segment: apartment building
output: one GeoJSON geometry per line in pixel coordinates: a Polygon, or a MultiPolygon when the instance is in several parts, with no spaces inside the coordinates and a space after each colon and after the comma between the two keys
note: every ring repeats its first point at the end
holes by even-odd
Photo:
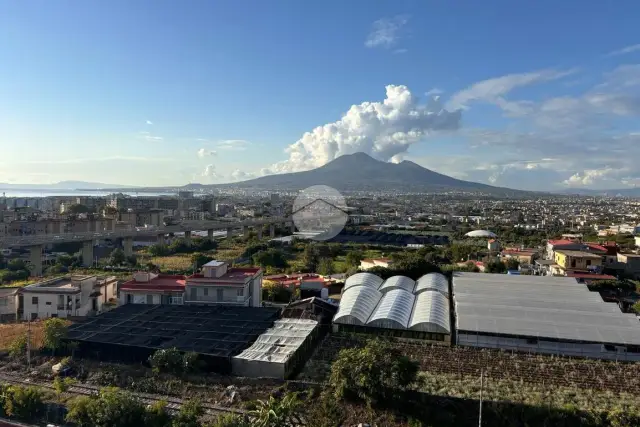
{"type": "Polygon", "coordinates": [[[19,297],[19,293],[20,287],[2,287],[0,290],[0,322],[4,322],[13,321],[17,320],[18,316],[19,297]]]}
{"type": "Polygon", "coordinates": [[[586,272],[602,267],[602,256],[591,253],[582,251],[562,250],[555,250],[555,265],[551,265],[551,272],[555,275],[565,275],[570,272],[577,272],[581,271],[586,272]]]}
{"type": "Polygon", "coordinates": [[[257,267],[238,268],[229,266],[225,261],[211,261],[202,267],[201,273],[186,277],[185,298],[185,304],[226,304],[258,307],[262,305],[262,290],[263,270],[257,267]]]}
{"type": "Polygon", "coordinates": [[[117,281],[114,276],[106,277],[72,275],[65,277],[47,280],[22,288],[23,302],[23,320],[32,320],[53,317],[83,317],[97,314],[103,311],[103,304],[116,297],[117,287],[117,281]]]}
{"type": "Polygon", "coordinates": [[[131,280],[124,283],[120,286],[120,304],[171,304],[182,305],[184,301],[185,283],[185,277],[178,275],[161,275],[148,272],[136,272],[131,280]]]}

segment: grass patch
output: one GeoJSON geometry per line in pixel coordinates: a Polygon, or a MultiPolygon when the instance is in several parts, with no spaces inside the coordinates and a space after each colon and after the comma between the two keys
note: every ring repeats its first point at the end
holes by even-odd
{"type": "MultiPolygon", "coordinates": [[[[6,324],[0,324],[0,351],[6,351],[14,340],[21,336],[26,336],[29,329],[29,324],[25,322],[24,323],[6,324]]],[[[43,346],[44,330],[44,321],[35,321],[31,323],[30,330],[32,348],[39,348],[43,346]]],[[[66,322],[67,324],[71,324],[71,322],[66,322]]]]}
{"type": "Polygon", "coordinates": [[[158,266],[162,270],[187,270],[192,268],[193,266],[191,259],[191,255],[183,254],[178,255],[174,255],[161,257],[153,257],[149,259],[150,262],[158,266]]]}

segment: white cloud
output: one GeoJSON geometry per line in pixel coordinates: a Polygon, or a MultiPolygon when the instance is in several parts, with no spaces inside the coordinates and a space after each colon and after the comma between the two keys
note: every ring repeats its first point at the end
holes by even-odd
{"type": "Polygon", "coordinates": [[[149,121],[151,120],[146,120],[146,124],[149,125],[153,125],[153,122],[149,121]]]}
{"type": "Polygon", "coordinates": [[[202,174],[203,177],[213,179],[218,178],[220,177],[217,172],[214,164],[208,164],[202,174]]]}
{"type": "Polygon", "coordinates": [[[164,137],[156,136],[153,135],[149,132],[144,131],[139,133],[139,138],[149,142],[155,142],[162,141],[164,137]]]}
{"type": "Polygon", "coordinates": [[[603,169],[599,169],[585,170],[581,173],[576,173],[563,182],[565,185],[573,187],[580,187],[593,185],[596,181],[608,179],[613,175],[616,174],[616,170],[609,168],[605,168],[603,169]]]}
{"type": "Polygon", "coordinates": [[[245,172],[239,169],[235,169],[231,174],[231,179],[235,181],[242,181],[251,179],[256,177],[255,174],[251,173],[245,172]]]}
{"type": "Polygon", "coordinates": [[[618,50],[613,51],[606,55],[609,56],[614,56],[623,55],[631,53],[638,51],[640,51],[640,44],[634,44],[636,45],[631,45],[618,50]]]}
{"type": "Polygon", "coordinates": [[[429,97],[434,96],[440,95],[444,93],[444,91],[438,88],[434,88],[436,87],[433,88],[425,93],[425,96],[429,97]]]}
{"type": "Polygon", "coordinates": [[[320,166],[342,155],[363,152],[386,162],[395,156],[406,152],[410,146],[439,131],[456,130],[460,126],[461,111],[451,112],[443,110],[438,99],[432,98],[426,106],[419,103],[406,86],[387,85],[386,90],[386,99],[382,102],[364,102],[358,105],[352,105],[340,120],[320,126],[305,134],[296,142],[285,149],[289,156],[289,160],[270,166],[270,172],[276,173],[306,170],[320,166]]]}
{"type": "Polygon", "coordinates": [[[221,150],[238,151],[243,151],[247,149],[250,144],[248,141],[240,139],[231,139],[229,140],[222,140],[215,143],[216,147],[221,150]]]}
{"type": "Polygon", "coordinates": [[[198,157],[200,158],[204,158],[210,156],[216,155],[217,154],[215,150],[209,150],[204,148],[200,148],[197,153],[198,157]]]}
{"type": "Polygon", "coordinates": [[[478,82],[461,91],[454,94],[447,104],[447,109],[452,109],[467,108],[470,103],[476,101],[480,101],[497,104],[499,103],[506,104],[507,101],[501,98],[516,88],[542,82],[558,79],[573,74],[576,70],[565,70],[563,71],[548,69],[534,72],[507,75],[478,82]]]}
{"type": "Polygon", "coordinates": [[[389,48],[396,44],[400,37],[401,30],[407,23],[409,18],[405,15],[399,15],[392,18],[385,18],[375,21],[372,26],[372,29],[365,42],[365,47],[374,48],[378,47],[383,48],[389,48]]]}

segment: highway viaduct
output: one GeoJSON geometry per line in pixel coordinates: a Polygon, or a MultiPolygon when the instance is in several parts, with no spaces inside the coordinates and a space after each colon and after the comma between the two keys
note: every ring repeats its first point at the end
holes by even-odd
{"type": "Polygon", "coordinates": [[[282,224],[291,228],[291,233],[295,233],[295,227],[291,218],[279,217],[266,218],[231,222],[219,221],[185,221],[180,224],[155,228],[144,228],[82,233],[47,234],[24,236],[13,236],[0,238],[0,248],[28,248],[30,252],[31,276],[41,276],[43,271],[42,262],[42,254],[44,245],[69,242],[83,242],[82,255],[83,265],[88,267],[92,265],[93,259],[93,252],[96,241],[107,239],[122,239],[125,254],[128,256],[133,254],[133,242],[136,237],[142,237],[157,236],[159,245],[165,243],[164,236],[170,233],[184,233],[185,239],[190,240],[193,231],[207,231],[209,240],[214,238],[214,230],[226,230],[229,237],[235,229],[241,229],[243,235],[247,235],[249,228],[255,229],[259,239],[261,239],[263,226],[268,224],[271,238],[275,237],[275,228],[277,224],[282,224]]]}

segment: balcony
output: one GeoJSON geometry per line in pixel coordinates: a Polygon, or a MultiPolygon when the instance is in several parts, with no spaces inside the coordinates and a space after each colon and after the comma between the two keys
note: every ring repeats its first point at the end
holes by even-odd
{"type": "Polygon", "coordinates": [[[208,296],[199,296],[195,299],[192,299],[186,295],[184,303],[187,304],[213,304],[236,305],[248,305],[251,296],[241,296],[234,298],[228,298],[218,299],[215,294],[208,296]]]}

